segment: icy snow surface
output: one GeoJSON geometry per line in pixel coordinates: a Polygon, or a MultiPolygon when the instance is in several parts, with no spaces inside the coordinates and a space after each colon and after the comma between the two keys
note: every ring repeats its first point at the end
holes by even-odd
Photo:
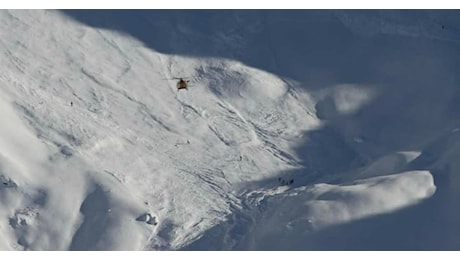
{"type": "Polygon", "coordinates": [[[281,11],[79,10],[1,10],[0,15],[0,204],[0,250],[361,250],[460,249],[460,212],[457,206],[460,145],[459,101],[460,17],[456,11],[281,11]],[[190,79],[188,90],[176,91],[176,76],[190,79]]]}

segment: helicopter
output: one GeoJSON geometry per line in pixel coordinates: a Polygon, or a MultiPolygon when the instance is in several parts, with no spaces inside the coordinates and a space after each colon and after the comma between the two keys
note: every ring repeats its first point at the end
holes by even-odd
{"type": "Polygon", "coordinates": [[[165,78],[165,80],[178,80],[176,84],[177,89],[178,91],[182,89],[188,90],[188,88],[190,81],[188,78],[189,77],[174,77],[172,78],[165,78]]]}
{"type": "MultiPolygon", "coordinates": [[[[177,87],[178,92],[180,89],[184,89],[189,90],[187,89],[188,85],[188,82],[189,84],[190,80],[185,80],[182,78],[178,78],[179,80],[176,85],[177,87]]],[[[176,77],[175,79],[177,79],[176,77]]]]}

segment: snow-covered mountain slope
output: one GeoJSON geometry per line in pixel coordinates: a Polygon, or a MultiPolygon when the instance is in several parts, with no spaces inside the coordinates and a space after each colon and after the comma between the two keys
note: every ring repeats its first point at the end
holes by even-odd
{"type": "MultiPolygon", "coordinates": [[[[433,219],[415,214],[438,209],[442,212],[431,228],[425,228],[420,242],[408,242],[400,248],[459,248],[457,210],[448,210],[458,189],[455,181],[458,119],[456,112],[458,53],[454,15],[441,15],[435,12],[417,12],[406,18],[406,13],[390,12],[375,16],[367,12],[315,11],[96,11],[5,10],[0,13],[0,67],[0,105],[3,122],[0,127],[0,250],[90,250],[329,249],[344,248],[339,237],[348,236],[346,249],[358,248],[362,221],[379,231],[392,226],[424,225],[433,219]],[[189,90],[177,91],[175,77],[190,78],[189,90]],[[442,245],[429,242],[443,235],[434,231],[441,226],[441,230],[450,230],[442,245]],[[323,235],[338,231],[333,242],[324,242],[323,235]],[[416,207],[423,209],[399,218],[400,212],[416,207]],[[351,224],[353,232],[339,233],[351,224]],[[366,27],[359,27],[360,21],[371,21],[366,27]]],[[[403,239],[413,235],[413,230],[401,228],[394,236],[403,239]]],[[[391,248],[391,244],[370,241],[367,248],[391,248]]]]}

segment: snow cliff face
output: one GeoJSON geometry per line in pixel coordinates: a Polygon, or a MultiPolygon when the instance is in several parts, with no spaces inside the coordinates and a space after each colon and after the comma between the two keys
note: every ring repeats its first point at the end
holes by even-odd
{"type": "Polygon", "coordinates": [[[339,249],[458,249],[458,212],[451,209],[457,189],[456,175],[458,70],[459,45],[456,37],[457,23],[454,14],[438,12],[272,11],[97,11],[3,10],[1,14],[0,109],[3,122],[0,127],[0,248],[6,250],[82,250],[339,249]],[[190,78],[189,89],[177,91],[175,77],[190,78]],[[359,241],[372,231],[382,233],[379,239],[359,241]],[[424,235],[417,242],[409,239],[416,233],[424,235]],[[325,241],[331,231],[337,239],[325,241]],[[384,233],[390,226],[397,234],[384,233]],[[438,230],[450,231],[446,236],[438,230]],[[410,241],[402,244],[397,239],[410,241]],[[435,217],[433,211],[442,212],[435,217]]]}

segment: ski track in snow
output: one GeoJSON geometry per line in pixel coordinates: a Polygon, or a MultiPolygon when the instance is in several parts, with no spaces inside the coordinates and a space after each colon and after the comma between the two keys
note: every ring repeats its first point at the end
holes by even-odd
{"type": "MultiPolygon", "coordinates": [[[[199,58],[160,53],[146,47],[135,39],[113,31],[94,28],[81,24],[56,11],[42,10],[4,10],[0,12],[1,32],[0,112],[4,122],[0,128],[0,234],[0,250],[93,250],[260,249],[275,244],[277,238],[288,240],[328,227],[392,211],[413,205],[435,194],[433,178],[429,171],[409,171],[409,165],[420,156],[420,152],[412,151],[388,155],[359,168],[348,167],[344,173],[331,173],[323,178],[339,184],[311,183],[311,175],[286,174],[295,181],[293,185],[279,185],[284,172],[312,171],[295,150],[297,144],[304,141],[306,132],[320,128],[323,124],[316,116],[317,101],[291,81],[233,60],[221,58],[199,58]],[[173,77],[191,76],[189,90],[177,91],[173,77]],[[285,223],[274,229],[275,223],[285,223]]],[[[332,88],[333,109],[323,102],[327,118],[356,112],[376,95],[360,90],[359,86],[346,85],[332,88]]],[[[340,16],[348,26],[356,26],[347,16],[340,16]]]]}

